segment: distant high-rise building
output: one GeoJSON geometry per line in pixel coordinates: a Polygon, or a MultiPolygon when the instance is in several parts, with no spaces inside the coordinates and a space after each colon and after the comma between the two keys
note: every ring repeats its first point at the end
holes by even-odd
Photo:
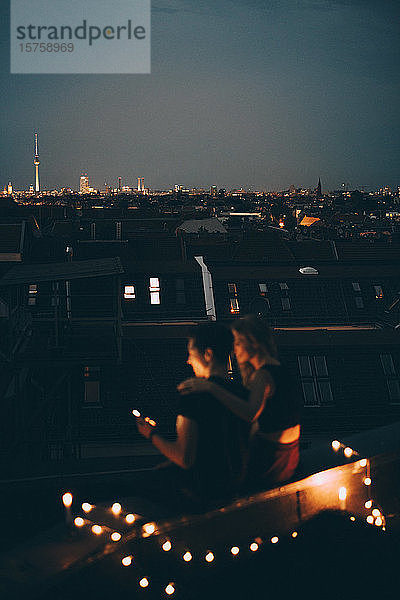
{"type": "Polygon", "coordinates": [[[13,187],[11,182],[9,182],[7,188],[7,192],[8,194],[12,194],[13,190],[13,187]]]}
{"type": "Polygon", "coordinates": [[[137,189],[138,191],[143,192],[145,188],[144,185],[144,178],[142,177],[138,177],[138,182],[137,189]]]}
{"type": "Polygon", "coordinates": [[[210,193],[212,197],[216,197],[218,195],[218,191],[217,186],[214,185],[210,187],[210,193]]]}
{"type": "Polygon", "coordinates": [[[319,177],[317,188],[316,191],[316,197],[319,198],[317,199],[322,198],[322,194],[321,181],[319,177]]]}
{"type": "Polygon", "coordinates": [[[122,189],[122,178],[120,177],[118,177],[118,191],[120,192],[122,189]]]}
{"type": "Polygon", "coordinates": [[[35,152],[34,156],[35,176],[35,191],[37,194],[40,190],[39,171],[39,167],[40,163],[38,151],[38,135],[36,132],[34,137],[35,141],[35,152]]]}
{"type": "Polygon", "coordinates": [[[87,174],[82,174],[80,177],[80,193],[83,194],[89,193],[89,180],[87,174]]]}

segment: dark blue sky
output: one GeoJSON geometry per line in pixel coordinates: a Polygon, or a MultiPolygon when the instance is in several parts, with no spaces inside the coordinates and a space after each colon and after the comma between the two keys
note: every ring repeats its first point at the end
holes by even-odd
{"type": "Polygon", "coordinates": [[[15,189],[23,189],[33,182],[33,134],[36,129],[40,135],[41,184],[48,189],[70,186],[77,189],[80,172],[87,172],[92,186],[103,187],[105,181],[115,186],[119,175],[125,184],[135,184],[139,175],[151,189],[167,189],[173,185],[234,187],[273,190],[295,187],[315,187],[320,176],[324,190],[338,189],[344,181],[352,188],[364,186],[368,189],[400,185],[399,117],[400,111],[400,2],[388,0],[152,0],[152,73],[148,75],[9,75],[9,24],[7,7],[2,9],[1,34],[2,153],[0,187],[12,181],[15,189]]]}

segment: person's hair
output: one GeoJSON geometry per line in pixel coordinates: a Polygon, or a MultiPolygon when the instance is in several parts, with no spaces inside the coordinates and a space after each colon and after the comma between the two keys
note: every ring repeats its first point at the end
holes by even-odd
{"type": "Polygon", "coordinates": [[[216,322],[209,322],[196,325],[191,328],[187,338],[192,340],[195,347],[203,355],[207,348],[212,349],[215,360],[222,364],[226,364],[233,348],[233,335],[229,328],[216,322]]]}
{"type": "MultiPolygon", "coordinates": [[[[231,324],[231,329],[245,338],[246,344],[246,349],[250,356],[257,355],[259,359],[263,360],[271,357],[278,360],[278,353],[273,332],[269,325],[263,318],[253,315],[247,315],[247,316],[237,319],[231,324]]],[[[244,385],[248,385],[250,379],[255,370],[253,366],[249,361],[244,363],[238,363],[244,385]]]]}

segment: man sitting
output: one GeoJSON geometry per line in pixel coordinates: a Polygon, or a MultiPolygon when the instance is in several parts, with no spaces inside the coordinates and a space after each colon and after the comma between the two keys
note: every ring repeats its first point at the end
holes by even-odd
{"type": "MultiPolygon", "coordinates": [[[[210,394],[205,392],[188,393],[180,398],[176,423],[176,441],[170,441],[161,436],[154,427],[141,418],[136,419],[139,432],[175,465],[153,471],[154,475],[168,484],[168,488],[174,487],[175,493],[188,500],[188,507],[204,509],[229,501],[243,480],[247,461],[250,426],[227,409],[210,394]]],[[[227,371],[228,356],[232,350],[233,336],[229,329],[216,322],[196,325],[190,332],[188,339],[188,363],[192,368],[196,377],[208,378],[235,394],[245,398],[247,391],[241,385],[232,382],[227,371]]]]}

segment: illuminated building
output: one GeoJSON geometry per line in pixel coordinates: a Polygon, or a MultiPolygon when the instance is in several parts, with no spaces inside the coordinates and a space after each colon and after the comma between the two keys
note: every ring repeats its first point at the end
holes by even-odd
{"type": "Polygon", "coordinates": [[[80,178],[80,193],[83,194],[89,193],[89,180],[87,174],[82,174],[80,178]]]}

